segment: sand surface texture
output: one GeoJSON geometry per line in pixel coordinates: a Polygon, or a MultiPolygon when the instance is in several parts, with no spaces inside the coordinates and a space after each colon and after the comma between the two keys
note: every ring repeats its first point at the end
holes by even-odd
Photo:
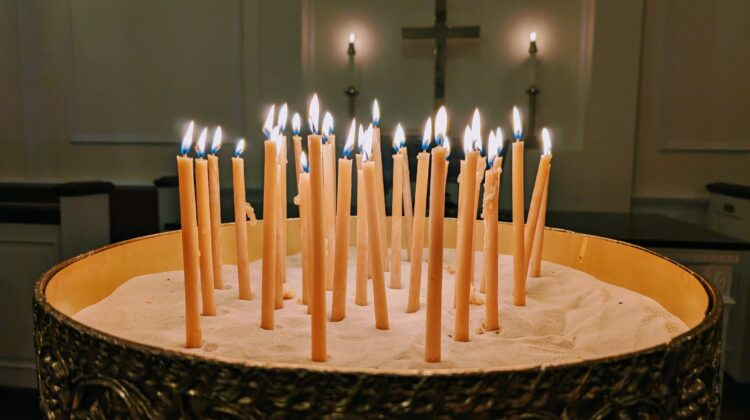
{"type": "MultiPolygon", "coordinates": [[[[455,342],[452,338],[454,326],[453,292],[454,288],[454,251],[446,248],[443,287],[442,362],[430,364],[424,362],[426,266],[424,262],[420,311],[406,314],[410,264],[402,261],[402,289],[388,289],[389,276],[386,272],[386,284],[390,329],[386,331],[375,329],[371,281],[368,281],[368,306],[354,305],[356,251],[351,248],[346,315],[344,321],[327,323],[329,365],[381,369],[420,368],[517,368],[565,363],[626,353],[666,342],[688,329],[685,324],[651,299],[623,288],[607,284],[577,270],[546,262],[542,266],[543,277],[528,279],[526,307],[512,306],[512,258],[507,255],[499,255],[500,332],[482,332],[485,305],[470,305],[470,342],[455,342]]],[[[183,272],[179,271],[150,274],[131,279],[104,300],[81,311],[74,317],[77,321],[115,336],[141,343],[205,356],[244,361],[310,363],[310,319],[298,298],[301,294],[301,258],[297,255],[288,258],[288,284],[298,296],[285,302],[284,308],[276,311],[276,330],[270,331],[260,329],[260,297],[261,261],[251,262],[251,279],[254,301],[237,300],[236,265],[223,266],[226,289],[215,291],[218,316],[201,318],[203,346],[197,349],[184,349],[184,321],[183,272]]],[[[477,291],[482,270],[482,254],[477,252],[475,276],[477,291]]],[[[327,311],[330,315],[331,292],[327,292],[327,311]]]]}

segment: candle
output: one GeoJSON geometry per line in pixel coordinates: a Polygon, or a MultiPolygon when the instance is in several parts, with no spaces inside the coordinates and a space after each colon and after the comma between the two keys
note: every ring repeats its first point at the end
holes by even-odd
{"type": "Polygon", "coordinates": [[[447,128],[447,113],[442,106],[435,117],[435,130],[437,147],[432,150],[432,174],[430,188],[430,215],[428,271],[425,347],[425,362],[432,363],[441,362],[441,345],[442,287],[444,215],[446,168],[447,153],[449,146],[449,140],[445,135],[447,128]]]}
{"type": "Polygon", "coordinates": [[[249,271],[249,261],[247,242],[247,221],[246,198],[244,171],[244,160],[241,156],[244,151],[245,145],[245,139],[240,139],[237,144],[232,161],[233,189],[233,197],[235,221],[235,236],[237,259],[239,299],[244,300],[252,300],[249,271]]]}
{"type": "Polygon", "coordinates": [[[278,177],[277,180],[279,187],[278,191],[279,199],[277,206],[276,247],[277,252],[276,267],[276,274],[275,305],[276,309],[283,308],[283,301],[286,296],[293,296],[293,294],[286,294],[283,285],[286,281],[286,247],[287,225],[287,143],[286,136],[283,135],[286,125],[288,112],[288,108],[285,102],[280,109],[275,130],[277,134],[278,177]]]}
{"type": "Polygon", "coordinates": [[[422,271],[422,259],[424,244],[424,236],[425,214],[427,191],[427,184],[430,160],[430,155],[427,150],[432,139],[432,119],[429,117],[425,125],[421,147],[422,151],[418,154],[417,161],[417,173],[415,195],[414,220],[414,225],[412,230],[410,275],[409,292],[406,312],[411,313],[416,312],[420,306],[421,279],[422,271]]]}
{"type": "MultiPolygon", "coordinates": [[[[548,174],[545,180],[539,212],[537,225],[534,234],[533,247],[532,247],[530,267],[530,275],[534,277],[539,277],[541,273],[541,254],[543,249],[544,229],[546,220],[547,200],[549,185],[549,175],[551,167],[547,169],[548,174]]],[[[551,156],[551,140],[549,132],[545,127],[542,131],[544,154],[551,156]]]]}
{"type": "Polygon", "coordinates": [[[198,290],[199,260],[198,237],[196,215],[193,164],[193,159],[187,156],[193,137],[194,124],[192,120],[182,141],[181,152],[177,157],[180,204],[183,261],[185,305],[186,348],[199,348],[202,342],[199,312],[199,295],[198,290]]]}
{"type": "Polygon", "coordinates": [[[335,242],[334,280],[331,321],[339,321],[345,318],[346,298],[346,291],[348,271],[349,231],[351,200],[351,189],[352,163],[349,157],[353,149],[356,130],[356,120],[352,121],[343,152],[343,156],[339,161],[336,226],[335,242]]]}
{"type": "MultiPolygon", "coordinates": [[[[373,211],[368,211],[367,214],[368,237],[371,243],[370,250],[370,256],[372,260],[373,272],[373,291],[376,328],[384,330],[389,328],[387,305],[385,286],[383,258],[381,254],[382,248],[382,242],[380,226],[377,213],[373,211]]],[[[373,128],[368,128],[365,138],[363,161],[366,198],[369,209],[373,209],[377,204],[376,193],[377,195],[377,166],[374,161],[368,160],[373,146],[373,128]]]]}
{"type": "Polygon", "coordinates": [[[502,142],[497,140],[495,133],[491,132],[488,141],[488,165],[491,169],[485,174],[485,191],[483,203],[484,231],[484,273],[480,291],[484,293],[486,288],[486,297],[484,330],[489,331],[499,330],[498,312],[498,211],[500,188],[500,180],[501,168],[495,165],[496,159],[501,159],[500,155],[502,142]]]}
{"type": "Polygon", "coordinates": [[[322,139],[323,143],[322,148],[323,173],[324,193],[324,202],[325,244],[326,257],[325,258],[326,267],[325,276],[325,282],[326,290],[333,290],[333,277],[334,263],[335,241],[336,184],[335,171],[335,148],[333,142],[335,138],[333,135],[333,121],[330,113],[326,112],[323,120],[322,131],[322,139]]]}
{"type": "Polygon", "coordinates": [[[299,180],[301,175],[302,169],[301,159],[302,149],[300,131],[300,127],[301,123],[299,113],[294,113],[292,120],[292,129],[293,151],[295,159],[295,173],[298,192],[300,191],[299,186],[299,180]]]}
{"type": "MultiPolygon", "coordinates": [[[[482,180],[484,177],[486,166],[486,158],[481,156],[482,150],[481,127],[480,115],[478,109],[475,109],[472,120],[471,129],[473,137],[473,145],[474,149],[478,150],[480,155],[475,174],[476,179],[472,202],[472,214],[471,219],[473,228],[478,209],[479,199],[482,180]]],[[[482,304],[481,299],[476,295],[474,286],[475,282],[475,258],[474,245],[472,242],[471,247],[471,261],[469,267],[470,273],[469,277],[470,281],[471,294],[470,303],[475,304],[482,304]]]]}
{"type": "Polygon", "coordinates": [[[202,314],[205,316],[216,316],[213,291],[214,286],[212,256],[211,237],[211,221],[209,199],[208,172],[207,162],[205,156],[207,136],[207,128],[204,128],[201,132],[199,139],[196,145],[196,152],[197,158],[195,162],[196,195],[197,201],[198,230],[199,236],[201,285],[202,303],[202,314]]]}
{"type": "Polygon", "coordinates": [[[386,214],[383,171],[381,143],[380,140],[380,127],[379,129],[380,114],[379,105],[377,99],[373,100],[372,117],[373,137],[373,143],[372,158],[376,165],[377,180],[376,184],[377,192],[377,204],[376,211],[378,212],[381,237],[381,243],[382,249],[381,253],[383,260],[383,265],[388,272],[390,266],[386,263],[387,257],[387,241],[386,214]]]}
{"type": "Polygon", "coordinates": [[[223,289],[223,282],[220,233],[221,225],[220,186],[218,152],[221,146],[222,138],[222,131],[220,125],[215,130],[211,147],[211,154],[208,155],[209,201],[209,205],[211,224],[212,268],[213,266],[214,289],[223,289]]]}
{"type": "Polygon", "coordinates": [[[354,32],[350,32],[348,36],[348,47],[347,51],[348,59],[348,78],[349,86],[354,86],[355,82],[355,53],[356,55],[355,46],[356,36],[354,32]]]}
{"type": "Polygon", "coordinates": [[[305,153],[301,151],[299,159],[301,170],[299,185],[300,194],[299,195],[299,201],[301,224],[301,243],[302,265],[302,303],[308,306],[308,313],[310,313],[310,292],[311,268],[311,256],[310,245],[311,241],[310,212],[310,184],[309,167],[305,153]]]}
{"type": "Polygon", "coordinates": [[[308,120],[312,134],[308,136],[308,149],[310,153],[310,160],[311,200],[310,199],[312,236],[311,248],[312,252],[312,274],[311,303],[312,307],[311,326],[311,357],[313,361],[323,362],[327,360],[326,329],[325,314],[326,310],[325,277],[325,247],[323,203],[323,173],[322,150],[322,137],[318,134],[319,104],[318,98],[315,94],[310,104],[308,120]]]}
{"type": "Polygon", "coordinates": [[[524,253],[525,259],[524,274],[527,273],[531,257],[531,253],[536,229],[539,218],[539,212],[544,189],[546,184],[548,175],[550,170],[550,165],[552,156],[545,149],[542,155],[541,155],[536,177],[528,215],[526,229],[524,233],[524,253]]]}
{"type": "Polygon", "coordinates": [[[537,72],[537,55],[536,55],[538,51],[536,42],[537,40],[537,33],[534,31],[529,34],[529,50],[531,65],[531,86],[536,86],[537,72]]]}
{"type": "Polygon", "coordinates": [[[398,150],[403,156],[403,161],[402,165],[403,169],[403,201],[404,215],[406,227],[405,236],[406,234],[406,247],[407,253],[406,260],[411,261],[411,249],[413,229],[413,207],[411,187],[410,176],[410,165],[407,148],[403,146],[398,150]]]}
{"type": "MultiPolygon", "coordinates": [[[[357,239],[356,243],[357,247],[356,277],[355,304],[362,306],[367,306],[367,293],[368,255],[367,229],[365,189],[362,161],[362,153],[356,154],[357,172],[357,239]]],[[[360,125],[358,138],[361,152],[361,146],[364,136],[362,126],[360,125]]]]}
{"type": "Polygon", "coordinates": [[[277,219],[276,206],[278,198],[278,152],[276,139],[271,127],[273,123],[273,115],[274,107],[272,106],[264,127],[264,135],[267,139],[264,143],[264,179],[263,202],[263,222],[262,282],[261,329],[271,330],[275,328],[274,314],[276,289],[276,225],[277,219]]]}
{"type": "Polygon", "coordinates": [[[525,279],[524,234],[524,204],[523,175],[524,177],[523,159],[524,145],[522,141],[522,124],[520,114],[517,108],[513,107],[513,127],[515,140],[512,146],[512,207],[513,229],[513,266],[514,277],[513,300],[514,305],[519,306],[525,306],[525,279]]]}
{"type": "Polygon", "coordinates": [[[392,196],[391,243],[391,251],[390,288],[401,289],[401,257],[402,239],[402,212],[403,190],[403,163],[404,155],[399,152],[405,142],[405,135],[402,127],[398,123],[393,140],[393,147],[394,151],[393,158],[392,196]]]}
{"type": "Polygon", "coordinates": [[[469,306],[471,279],[471,266],[473,250],[474,215],[473,213],[477,167],[480,155],[474,146],[474,134],[468,125],[464,133],[464,150],[466,154],[464,176],[460,188],[464,190],[463,199],[459,205],[463,208],[459,217],[460,223],[458,233],[460,247],[457,252],[456,289],[456,307],[454,341],[469,341],[469,306]]]}

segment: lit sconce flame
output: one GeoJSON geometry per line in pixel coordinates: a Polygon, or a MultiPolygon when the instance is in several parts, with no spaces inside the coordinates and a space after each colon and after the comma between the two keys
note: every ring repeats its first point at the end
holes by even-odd
{"type": "Polygon", "coordinates": [[[428,147],[432,140],[432,119],[433,118],[429,117],[425,124],[421,146],[421,151],[427,151],[428,147]]]}
{"type": "Polygon", "coordinates": [[[349,158],[354,147],[356,132],[357,129],[356,124],[356,120],[352,118],[352,121],[343,150],[343,156],[348,159],[349,158]]]}
{"type": "Polygon", "coordinates": [[[205,156],[206,145],[207,137],[207,128],[203,128],[203,129],[200,134],[195,148],[197,157],[201,158],[205,156]]]}
{"type": "Polygon", "coordinates": [[[466,154],[467,154],[473,150],[474,139],[474,135],[470,126],[466,125],[463,136],[463,149],[466,154]]]}
{"type": "Polygon", "coordinates": [[[365,132],[364,128],[360,123],[358,130],[357,140],[358,148],[358,152],[363,155],[364,150],[365,136],[365,132]]]}
{"type": "Polygon", "coordinates": [[[403,129],[400,123],[398,123],[395,132],[393,139],[393,149],[395,153],[398,153],[399,149],[405,145],[405,134],[403,129]]]}
{"type": "Polygon", "coordinates": [[[521,116],[518,108],[514,106],[512,111],[513,125],[513,131],[514,137],[516,141],[520,141],[522,137],[523,131],[521,116]]]}
{"type": "Polygon", "coordinates": [[[436,115],[435,120],[435,141],[438,146],[442,146],[444,139],[447,139],[447,129],[448,121],[447,112],[444,106],[441,106],[436,115]]]}
{"type": "Polygon", "coordinates": [[[487,162],[487,168],[491,168],[495,160],[498,155],[499,148],[498,147],[498,141],[494,131],[490,131],[488,138],[487,162]]]}
{"type": "Polygon", "coordinates": [[[285,130],[287,122],[288,114],[288,107],[287,103],[284,103],[281,108],[278,115],[277,124],[280,128],[280,132],[281,130],[282,134],[285,130]]]}
{"type": "Polygon", "coordinates": [[[191,147],[193,141],[194,129],[194,125],[195,125],[194,121],[190,121],[187,128],[182,140],[180,152],[181,155],[187,155],[191,147]]]}
{"type": "Polygon", "coordinates": [[[546,128],[542,128],[542,132],[543,150],[544,155],[551,155],[551,149],[552,145],[551,136],[549,130],[545,127],[546,128]]]}
{"type": "Polygon", "coordinates": [[[274,121],[275,105],[272,105],[268,113],[265,121],[263,127],[263,133],[266,140],[270,139],[274,125],[273,123],[274,121]]]}
{"type": "Polygon", "coordinates": [[[380,110],[379,105],[377,100],[376,98],[373,102],[372,109],[372,123],[376,128],[379,124],[380,118],[380,110]]]}
{"type": "Polygon", "coordinates": [[[300,153],[300,166],[302,171],[306,173],[309,173],[309,166],[307,157],[305,152],[304,151],[300,153]]]}
{"type": "Polygon", "coordinates": [[[350,32],[348,36],[349,44],[354,44],[356,40],[356,36],[354,32],[350,32]]]}
{"type": "Polygon", "coordinates": [[[300,113],[295,113],[292,118],[292,129],[293,135],[298,135],[300,134],[301,122],[301,118],[299,114],[300,113]]]}
{"type": "Polygon", "coordinates": [[[529,35],[529,41],[532,42],[532,43],[537,41],[537,33],[535,31],[531,31],[529,35]]]}
{"type": "Polygon", "coordinates": [[[239,139],[236,145],[234,153],[234,157],[239,157],[243,154],[245,149],[246,143],[245,139],[241,138],[242,139],[239,139]]]}
{"type": "Polygon", "coordinates": [[[504,147],[504,134],[503,130],[499,127],[497,127],[495,136],[498,142],[498,144],[497,155],[500,156],[504,147]]]}
{"type": "Polygon", "coordinates": [[[326,143],[328,139],[328,136],[332,135],[334,131],[333,124],[333,118],[330,112],[326,112],[323,119],[322,130],[322,137],[323,143],[326,143]]]}
{"type": "Polygon", "coordinates": [[[373,140],[373,126],[371,123],[365,131],[364,136],[362,163],[366,163],[370,158],[372,154],[373,140]]]}
{"type": "Polygon", "coordinates": [[[221,146],[222,142],[222,131],[221,126],[217,126],[214,133],[211,148],[211,154],[212,154],[216,155],[218,152],[221,146]]]}
{"type": "Polygon", "coordinates": [[[314,94],[309,106],[308,119],[308,123],[310,132],[314,134],[318,134],[319,120],[319,102],[317,94],[314,94]]]}

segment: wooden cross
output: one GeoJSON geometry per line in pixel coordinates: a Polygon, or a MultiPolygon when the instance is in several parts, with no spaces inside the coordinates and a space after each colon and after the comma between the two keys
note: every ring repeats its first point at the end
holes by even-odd
{"type": "Polygon", "coordinates": [[[444,103],[445,93],[446,55],[448,38],[478,38],[480,34],[480,26],[452,27],[448,26],[446,22],[447,10],[446,0],[435,0],[435,22],[432,27],[406,28],[402,28],[402,39],[407,40],[434,38],[436,44],[434,52],[435,58],[435,77],[434,96],[436,109],[444,103]]]}

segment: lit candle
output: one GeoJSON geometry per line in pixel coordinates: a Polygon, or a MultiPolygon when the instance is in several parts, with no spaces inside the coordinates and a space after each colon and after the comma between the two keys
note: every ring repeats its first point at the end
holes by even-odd
{"type": "Polygon", "coordinates": [[[249,268],[249,260],[247,240],[247,219],[245,181],[244,170],[244,160],[241,156],[244,151],[246,143],[244,139],[240,139],[236,146],[232,160],[233,190],[233,197],[235,221],[235,236],[237,259],[239,299],[244,300],[252,300],[251,292],[249,268]]]}
{"type": "Polygon", "coordinates": [[[352,163],[349,158],[354,146],[356,127],[356,120],[352,121],[343,152],[343,156],[339,161],[336,225],[334,275],[331,321],[343,320],[345,316],[349,242],[349,225],[350,219],[352,163]]]}
{"type": "Polygon", "coordinates": [[[334,268],[335,234],[336,190],[335,165],[335,151],[333,131],[333,122],[332,115],[327,111],[324,116],[322,127],[322,139],[323,143],[322,148],[323,173],[324,193],[324,212],[325,234],[326,241],[325,245],[326,257],[325,285],[327,290],[333,290],[333,272],[334,268]]]}
{"type": "Polygon", "coordinates": [[[261,329],[271,330],[275,328],[274,314],[276,294],[276,262],[277,254],[276,243],[277,201],[279,196],[278,185],[278,147],[272,132],[274,106],[271,110],[264,126],[264,134],[266,138],[264,145],[265,158],[264,167],[263,214],[263,223],[262,284],[261,329]]]}
{"type": "MultiPolygon", "coordinates": [[[[472,120],[471,130],[473,135],[473,146],[480,154],[475,176],[476,176],[475,185],[472,203],[472,226],[474,226],[473,222],[476,218],[479,202],[480,191],[486,168],[486,158],[482,156],[481,124],[479,110],[475,109],[472,120]]],[[[471,261],[469,266],[470,274],[469,276],[471,289],[471,294],[470,303],[475,304],[482,304],[481,299],[475,294],[475,255],[473,243],[472,244],[471,261]]]]}
{"type": "MultiPolygon", "coordinates": [[[[526,275],[530,263],[532,247],[539,216],[542,198],[549,173],[552,156],[545,147],[541,156],[537,172],[529,210],[526,228],[524,235],[525,242],[524,243],[525,268],[524,272],[526,275]]],[[[549,139],[548,131],[544,129],[542,134],[546,133],[549,139]]]]}
{"type": "Polygon", "coordinates": [[[471,266],[473,250],[473,242],[474,222],[473,205],[476,180],[477,166],[480,156],[474,145],[474,134],[468,125],[464,133],[465,169],[464,176],[460,188],[465,190],[462,202],[458,204],[463,207],[460,216],[460,222],[457,239],[460,247],[457,251],[456,290],[456,307],[454,341],[469,341],[469,308],[471,277],[471,266]]]}
{"type": "MultiPolygon", "coordinates": [[[[375,315],[376,329],[389,329],[384,273],[383,258],[381,254],[382,247],[381,245],[382,241],[379,223],[377,213],[372,211],[367,211],[368,227],[368,237],[371,243],[370,250],[370,255],[372,260],[373,272],[373,291],[375,315]]],[[[369,210],[375,208],[376,204],[376,190],[377,176],[376,163],[369,159],[373,145],[373,129],[368,127],[365,138],[363,161],[366,196],[369,210]]]]}
{"type": "Polygon", "coordinates": [[[221,146],[222,138],[222,130],[219,125],[215,130],[211,147],[211,153],[207,156],[208,161],[209,193],[210,198],[209,203],[210,208],[211,230],[212,254],[212,261],[214,284],[214,289],[223,289],[223,282],[220,233],[221,227],[220,185],[219,171],[218,152],[221,146]]]}
{"type": "Polygon", "coordinates": [[[436,116],[435,121],[436,146],[432,151],[432,171],[430,190],[430,216],[428,272],[425,347],[425,362],[434,363],[441,361],[442,280],[445,186],[449,141],[445,134],[447,130],[447,113],[444,107],[441,107],[436,116]]]}
{"type": "Polygon", "coordinates": [[[522,140],[522,123],[519,111],[516,107],[513,107],[513,123],[514,141],[512,147],[512,207],[513,229],[513,259],[514,277],[513,300],[515,306],[525,306],[525,278],[526,278],[524,250],[524,184],[523,180],[524,174],[523,162],[524,144],[522,140]]]}
{"type": "MultiPolygon", "coordinates": [[[[547,200],[551,166],[550,162],[550,168],[547,169],[547,176],[545,180],[541,201],[539,208],[538,220],[536,228],[534,232],[534,239],[531,254],[530,271],[530,275],[534,277],[539,277],[541,272],[541,256],[543,248],[544,230],[546,220],[547,200]]],[[[542,134],[544,155],[551,157],[551,137],[548,129],[542,128],[542,134]]]]}
{"type": "Polygon", "coordinates": [[[490,132],[488,143],[488,161],[487,165],[490,169],[485,176],[485,191],[483,203],[484,231],[484,273],[480,291],[484,293],[486,288],[486,309],[484,329],[488,331],[494,331],[499,329],[498,312],[498,210],[500,190],[500,182],[501,168],[495,165],[495,161],[500,158],[502,142],[498,140],[494,132],[490,132]]]}
{"type": "Polygon", "coordinates": [[[278,167],[279,200],[277,206],[276,247],[277,251],[276,274],[276,282],[275,303],[276,309],[283,308],[283,299],[292,297],[294,293],[288,293],[284,290],[283,285],[286,281],[286,251],[287,221],[287,140],[283,134],[286,127],[288,112],[288,108],[286,102],[280,108],[275,129],[277,133],[276,141],[277,145],[278,167]]]}
{"type": "Polygon", "coordinates": [[[319,107],[318,95],[314,95],[309,108],[308,121],[311,133],[308,137],[308,148],[310,155],[311,198],[310,202],[312,239],[311,248],[312,267],[311,302],[312,307],[311,326],[311,357],[313,361],[323,362],[327,360],[326,325],[325,315],[326,309],[325,278],[325,235],[324,231],[323,196],[322,136],[318,135],[319,107]]]}
{"type": "Polygon", "coordinates": [[[300,131],[301,121],[299,113],[295,113],[292,118],[292,129],[293,151],[295,159],[295,172],[296,180],[298,187],[298,192],[300,191],[299,186],[299,180],[302,170],[301,157],[302,149],[300,131]]]}
{"type": "Polygon", "coordinates": [[[196,147],[196,154],[195,169],[197,208],[199,235],[200,261],[202,301],[203,316],[216,316],[214,300],[214,287],[211,240],[211,221],[209,199],[208,172],[207,162],[205,158],[206,153],[207,127],[201,131],[196,147]]]}
{"type": "Polygon", "coordinates": [[[358,132],[358,145],[359,153],[356,154],[357,174],[357,239],[356,243],[357,247],[356,277],[355,304],[362,306],[367,306],[367,281],[369,268],[369,264],[367,232],[367,218],[366,214],[367,210],[366,192],[363,171],[362,161],[364,140],[365,136],[363,127],[360,124],[358,132]]]}
{"type": "Polygon", "coordinates": [[[199,312],[199,294],[198,287],[199,265],[199,254],[193,167],[193,159],[187,156],[191,146],[195,124],[191,121],[182,142],[181,153],[177,157],[180,204],[183,261],[185,305],[186,348],[199,348],[202,342],[199,312]]]}
{"type": "Polygon", "coordinates": [[[299,184],[300,191],[299,200],[301,223],[301,243],[302,265],[302,303],[308,306],[308,313],[310,313],[311,306],[310,303],[311,262],[311,255],[310,246],[312,241],[311,236],[310,217],[311,219],[310,198],[310,179],[308,162],[305,153],[301,152],[299,158],[301,169],[299,184]]]}
{"type": "Polygon", "coordinates": [[[531,65],[531,85],[536,87],[537,73],[537,53],[538,51],[536,42],[537,40],[537,33],[534,31],[529,34],[529,49],[528,51],[530,55],[531,65]]]}
{"type": "Polygon", "coordinates": [[[375,162],[377,178],[376,182],[377,194],[377,205],[376,210],[379,217],[379,221],[380,227],[383,264],[386,272],[390,269],[387,263],[387,240],[386,213],[383,168],[379,121],[380,123],[380,111],[377,99],[373,100],[372,114],[373,137],[372,160],[375,162]]]}
{"type": "Polygon", "coordinates": [[[405,135],[402,127],[398,123],[393,140],[393,148],[394,152],[393,156],[392,198],[391,239],[391,258],[390,281],[390,288],[401,289],[401,259],[402,237],[402,212],[403,190],[403,163],[404,155],[399,152],[405,142],[405,135]]]}
{"type": "Polygon", "coordinates": [[[432,139],[432,119],[428,118],[424,128],[423,136],[421,146],[422,151],[418,154],[417,161],[417,176],[416,181],[414,214],[411,246],[412,248],[411,255],[409,292],[406,312],[411,313],[416,312],[420,306],[421,281],[422,271],[422,259],[424,244],[424,234],[428,176],[430,160],[430,155],[427,150],[432,139]]]}
{"type": "Polygon", "coordinates": [[[407,253],[406,258],[407,262],[411,260],[411,249],[413,229],[413,207],[411,187],[410,176],[410,165],[407,148],[405,144],[398,150],[403,156],[403,201],[404,215],[406,228],[405,232],[406,238],[406,247],[407,253]]]}

